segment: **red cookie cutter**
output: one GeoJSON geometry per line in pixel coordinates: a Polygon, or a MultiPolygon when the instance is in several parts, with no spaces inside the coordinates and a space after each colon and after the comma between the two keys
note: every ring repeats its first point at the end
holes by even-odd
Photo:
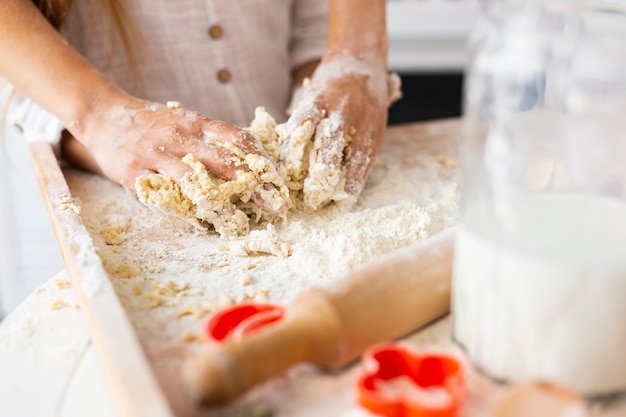
{"type": "Polygon", "coordinates": [[[360,404],[371,412],[388,417],[452,417],[458,415],[465,396],[464,369],[460,361],[449,355],[437,353],[419,353],[397,343],[388,343],[372,347],[364,353],[362,361],[363,371],[357,381],[358,399],[360,404]],[[398,382],[404,377],[410,379],[410,392],[394,389],[388,390],[383,387],[398,382]]]}
{"type": "Polygon", "coordinates": [[[236,341],[239,340],[248,334],[263,327],[277,322],[282,319],[285,313],[285,307],[273,304],[245,303],[229,307],[218,312],[210,317],[205,326],[205,333],[208,340],[215,342],[222,342],[228,339],[236,341]]]}

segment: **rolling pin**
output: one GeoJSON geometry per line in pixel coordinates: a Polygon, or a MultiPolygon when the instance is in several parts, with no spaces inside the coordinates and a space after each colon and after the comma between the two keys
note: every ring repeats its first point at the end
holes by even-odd
{"type": "Polygon", "coordinates": [[[228,340],[223,343],[210,345],[188,358],[183,365],[182,377],[186,390],[197,403],[214,405],[226,403],[258,383],[281,373],[296,363],[305,362],[328,368],[339,367],[355,359],[368,347],[375,343],[400,337],[444,315],[449,311],[453,246],[453,230],[446,230],[423,241],[415,243],[349,275],[333,287],[312,289],[303,293],[290,304],[282,320],[252,333],[237,341],[228,340]]]}

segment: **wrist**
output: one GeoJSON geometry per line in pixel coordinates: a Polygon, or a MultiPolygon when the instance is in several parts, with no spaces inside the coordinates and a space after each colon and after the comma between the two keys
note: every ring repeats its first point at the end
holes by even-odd
{"type": "Polygon", "coordinates": [[[105,118],[108,111],[115,105],[127,100],[129,96],[116,84],[107,78],[103,80],[99,81],[95,87],[90,89],[84,94],[82,94],[67,107],[69,110],[62,118],[66,128],[72,135],[87,146],[88,133],[92,126],[99,126],[105,118]]]}

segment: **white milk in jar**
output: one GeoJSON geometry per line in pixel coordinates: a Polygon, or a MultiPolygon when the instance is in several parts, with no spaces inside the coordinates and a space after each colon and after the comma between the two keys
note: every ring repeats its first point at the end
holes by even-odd
{"type": "Polygon", "coordinates": [[[465,82],[464,113],[460,153],[462,184],[452,288],[453,337],[467,352],[469,361],[491,377],[512,382],[546,380],[594,397],[626,390],[626,2],[603,0],[483,0],[484,15],[469,43],[465,82]]]}
{"type": "Polygon", "coordinates": [[[474,364],[491,376],[507,380],[546,379],[589,394],[626,390],[626,206],[623,202],[603,197],[554,193],[527,197],[513,207],[516,224],[508,225],[494,221],[498,217],[493,206],[479,203],[467,209],[465,219],[457,230],[453,295],[454,338],[466,349],[474,364]]]}

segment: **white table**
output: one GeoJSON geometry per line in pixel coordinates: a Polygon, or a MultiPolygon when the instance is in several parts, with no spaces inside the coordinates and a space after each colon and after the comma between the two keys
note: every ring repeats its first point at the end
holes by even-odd
{"type": "Polygon", "coordinates": [[[117,416],[106,386],[82,315],[72,287],[60,288],[70,281],[64,271],[37,289],[0,324],[0,416],[31,417],[110,417],[117,416]]]}

